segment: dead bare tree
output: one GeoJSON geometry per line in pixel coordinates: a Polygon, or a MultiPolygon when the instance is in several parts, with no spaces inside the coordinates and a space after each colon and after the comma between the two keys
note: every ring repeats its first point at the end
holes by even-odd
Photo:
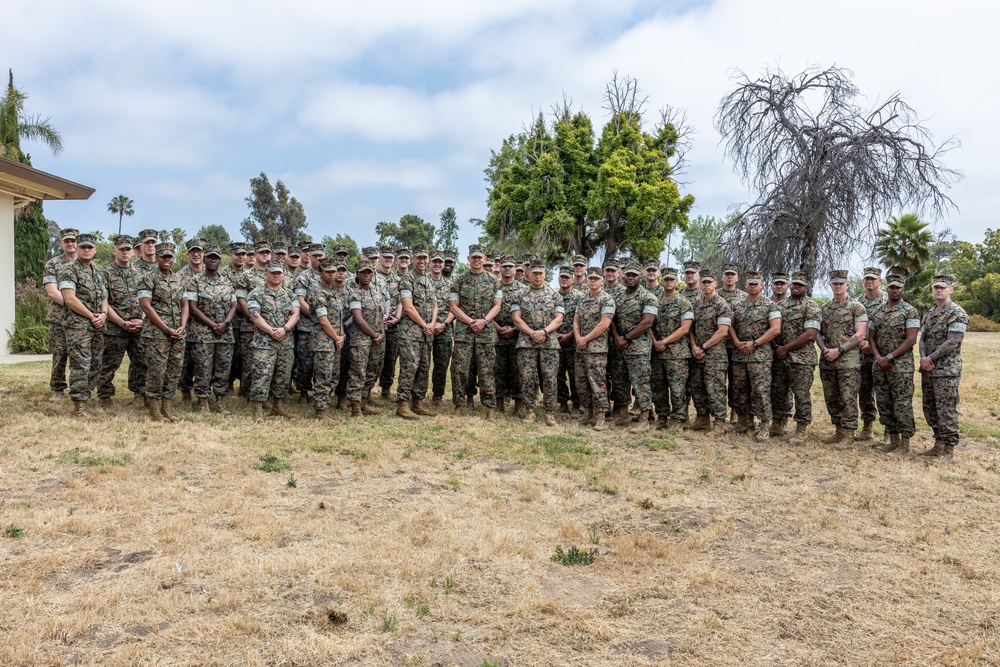
{"type": "Polygon", "coordinates": [[[737,88],[722,98],[714,121],[736,169],[745,183],[760,193],[756,201],[748,206],[726,227],[722,243],[730,258],[746,266],[764,271],[803,270],[812,275],[840,266],[849,256],[873,243],[878,225],[898,210],[928,211],[938,217],[955,206],[944,191],[963,174],[943,166],[942,156],[959,143],[952,138],[935,147],[930,133],[918,119],[915,111],[896,94],[867,111],[856,103],[860,92],[851,80],[851,71],[834,66],[821,71],[813,67],[789,79],[780,69],[768,70],[754,81],[741,71],[736,72],[737,88]]]}

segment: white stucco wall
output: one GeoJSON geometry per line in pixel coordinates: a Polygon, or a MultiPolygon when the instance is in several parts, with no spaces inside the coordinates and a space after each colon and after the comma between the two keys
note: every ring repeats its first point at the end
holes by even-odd
{"type": "Polygon", "coordinates": [[[15,317],[14,284],[14,205],[13,198],[0,192],[0,354],[10,354],[8,332],[13,332],[15,317]]]}

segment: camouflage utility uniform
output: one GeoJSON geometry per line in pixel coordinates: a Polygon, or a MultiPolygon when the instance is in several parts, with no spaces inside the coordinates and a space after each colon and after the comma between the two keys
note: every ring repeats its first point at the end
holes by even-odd
{"type": "MultiPolygon", "coordinates": [[[[351,340],[347,397],[351,401],[361,401],[376,384],[384,362],[385,346],[385,339],[376,345],[373,339],[362,332],[359,327],[354,325],[351,340]]],[[[370,328],[377,333],[382,331],[385,295],[376,287],[374,277],[368,289],[364,289],[358,284],[351,285],[348,294],[349,307],[351,311],[360,310],[363,318],[370,328]]]]}
{"type": "MultiPolygon", "coordinates": [[[[235,340],[230,326],[220,335],[216,335],[211,328],[199,322],[193,317],[189,317],[189,328],[187,336],[187,343],[194,368],[194,395],[203,401],[213,396],[222,397],[227,395],[235,340]]],[[[185,295],[189,303],[195,302],[199,310],[212,321],[218,323],[223,322],[236,299],[235,292],[229,279],[221,274],[212,279],[201,273],[190,279],[187,285],[185,295]]]]}
{"type": "MultiPolygon", "coordinates": [[[[885,428],[885,433],[911,438],[915,432],[913,405],[915,367],[913,349],[892,359],[888,369],[883,369],[874,364],[873,378],[880,422],[885,428]]],[[[869,328],[875,335],[878,351],[884,356],[893,352],[906,340],[906,329],[919,329],[921,325],[918,312],[915,307],[903,301],[891,307],[887,301],[870,312],[869,328]]]]}
{"type": "Polygon", "coordinates": [[[556,334],[564,335],[569,334],[568,344],[560,345],[559,354],[559,367],[557,375],[557,392],[560,405],[572,401],[574,407],[579,407],[579,396],[576,384],[575,359],[577,347],[572,335],[574,319],[578,302],[585,292],[575,290],[571,287],[567,294],[563,294],[564,319],[556,334]]]}
{"type": "MultiPolygon", "coordinates": [[[[668,418],[682,423],[686,419],[687,393],[687,384],[691,354],[690,342],[688,336],[684,336],[678,340],[668,344],[663,352],[653,351],[651,355],[651,389],[658,418],[668,418]]],[[[658,299],[657,310],[657,318],[653,326],[657,340],[662,340],[680,328],[683,322],[694,318],[693,307],[689,300],[675,292],[672,297],[662,296],[658,299]]]]}
{"type": "MultiPolygon", "coordinates": [[[[399,357],[399,327],[405,314],[397,324],[391,327],[386,323],[384,346],[385,350],[378,383],[383,394],[388,394],[395,380],[397,361],[399,357]]],[[[372,283],[373,287],[377,286],[385,296],[386,303],[385,307],[389,315],[395,316],[399,302],[401,277],[395,269],[389,274],[383,274],[376,269],[372,283]]]]}
{"type": "Polygon", "coordinates": [[[319,318],[325,315],[336,332],[340,335],[344,335],[343,321],[350,315],[347,287],[327,288],[322,282],[312,290],[307,298],[313,320],[312,340],[314,405],[316,410],[328,410],[331,395],[339,383],[343,347],[338,349],[333,338],[328,335],[319,322],[319,318]]]}
{"type": "MultiPolygon", "coordinates": [[[[859,392],[858,398],[861,421],[868,423],[876,422],[878,416],[874,382],[874,358],[870,352],[862,352],[861,357],[859,392]]],[[[857,300],[865,307],[869,322],[875,310],[885,305],[888,301],[887,292],[880,292],[876,298],[870,300],[867,295],[863,295],[857,300]]]]}
{"type": "MultiPolygon", "coordinates": [[[[314,363],[313,351],[314,333],[317,326],[310,310],[310,317],[300,317],[296,325],[293,345],[294,349],[293,356],[295,364],[295,386],[300,393],[307,393],[313,389],[314,363]]],[[[314,268],[310,268],[293,275],[290,282],[294,286],[289,291],[296,297],[304,297],[307,303],[312,307],[308,297],[315,290],[322,287],[322,281],[318,272],[314,268]]]]}
{"type": "MultiPolygon", "coordinates": [[[[818,357],[815,343],[810,342],[800,348],[788,351],[784,359],[774,358],[771,388],[772,411],[781,418],[792,410],[788,400],[789,390],[794,398],[794,422],[809,425],[812,421],[811,388],[813,384],[818,357]]],[[[804,296],[799,299],[789,297],[781,302],[782,329],[774,341],[779,347],[791,343],[807,329],[820,330],[822,318],[821,309],[810,296],[804,296]]]]}
{"type": "MultiPolygon", "coordinates": [[[[176,392],[181,375],[186,343],[184,338],[174,339],[157,327],[147,317],[141,330],[143,350],[146,358],[147,369],[145,395],[150,401],[161,399],[171,400],[176,392]]],[[[158,269],[143,275],[138,284],[138,298],[150,298],[150,305],[169,330],[179,328],[181,323],[181,300],[184,294],[185,284],[176,272],[170,271],[165,275],[158,269]]]]}
{"type": "MultiPolygon", "coordinates": [[[[251,343],[252,352],[250,398],[253,403],[264,403],[271,395],[276,400],[284,400],[288,394],[294,357],[294,337],[289,331],[280,342],[275,340],[268,334],[255,326],[255,331],[251,343]]],[[[247,297],[247,306],[250,313],[258,312],[260,317],[272,328],[282,328],[293,313],[299,310],[299,305],[292,293],[282,286],[272,289],[266,283],[250,291],[247,297]]]]}
{"type": "MultiPolygon", "coordinates": [[[[771,387],[772,346],[770,342],[755,347],[752,353],[748,355],[733,347],[732,354],[734,390],[731,392],[735,400],[735,411],[739,416],[752,415],[762,422],[770,422],[772,418],[771,387]]],[[[761,295],[755,300],[751,300],[749,296],[736,302],[733,306],[733,325],[737,338],[744,342],[756,341],[768,331],[771,321],[782,317],[779,308],[769,299],[761,295]]]]}
{"type": "MultiPolygon", "coordinates": [[[[64,306],[63,324],[68,356],[70,398],[74,401],[88,401],[92,390],[96,389],[101,369],[106,325],[96,330],[90,320],[64,306]]],[[[92,262],[88,267],[77,259],[58,266],[57,275],[59,289],[74,289],[77,299],[94,315],[102,313],[102,301],[108,296],[102,273],[92,262]]]]}
{"type": "MultiPolygon", "coordinates": [[[[66,373],[68,358],[63,320],[65,311],[63,306],[50,301],[46,318],[48,325],[48,346],[53,358],[49,385],[52,391],[61,392],[67,389],[66,373]]],[[[45,263],[42,282],[43,287],[49,283],[58,284],[57,271],[62,264],[74,261],[65,257],[65,255],[60,255],[50,259],[45,263]]]]}
{"type": "MultiPolygon", "coordinates": [[[[135,394],[143,394],[145,387],[146,362],[141,347],[141,330],[131,333],[109,321],[105,330],[103,356],[97,390],[98,397],[102,399],[112,398],[115,394],[114,378],[126,354],[129,358],[128,381],[128,389],[135,394]]],[[[141,277],[140,271],[132,264],[123,268],[113,262],[104,269],[104,279],[108,292],[109,305],[125,321],[144,318],[138,302],[138,284],[141,277]]]]}
{"type": "MultiPolygon", "coordinates": [[[[731,410],[737,414],[740,414],[737,408],[737,403],[742,400],[736,396],[735,370],[734,363],[738,354],[731,339],[728,336],[723,340],[729,357],[729,362],[727,370],[727,404],[731,410]]],[[[735,305],[747,297],[747,293],[741,289],[727,290],[720,286],[716,293],[723,298],[735,311],[735,305]]],[[[743,399],[749,398],[744,395],[743,399]]]]}
{"type": "MultiPolygon", "coordinates": [[[[447,381],[447,375],[452,356],[453,340],[453,324],[446,324],[444,330],[434,336],[432,352],[433,367],[431,380],[433,399],[438,400],[443,398],[447,381]]],[[[451,280],[443,277],[438,280],[431,279],[435,289],[439,307],[438,322],[443,325],[447,319],[451,280]]]]}
{"type": "MultiPolygon", "coordinates": [[[[253,350],[252,345],[257,329],[251,320],[242,316],[239,321],[241,328],[239,337],[241,346],[240,353],[243,363],[239,395],[249,398],[251,383],[253,350]]],[[[250,292],[260,286],[265,284],[266,271],[255,266],[240,273],[236,276],[236,282],[234,291],[237,298],[246,300],[250,292]]]]}
{"type": "MultiPolygon", "coordinates": [[[[426,396],[429,380],[433,341],[433,336],[428,337],[417,323],[410,319],[404,310],[397,326],[397,348],[400,361],[400,370],[397,388],[397,400],[401,402],[422,401],[426,396]]],[[[397,284],[399,299],[412,299],[412,304],[425,324],[431,324],[438,301],[437,290],[428,271],[422,274],[413,269],[402,277],[397,284]]]]}
{"type": "MultiPolygon", "coordinates": [[[[476,363],[481,401],[484,407],[496,408],[494,373],[497,335],[495,327],[489,323],[478,333],[472,331],[469,325],[456,321],[454,336],[455,340],[452,362],[452,386],[456,396],[456,406],[464,405],[467,384],[473,359],[476,363]]],[[[486,270],[478,274],[467,272],[454,279],[449,301],[457,304],[462,311],[472,319],[483,319],[493,307],[493,300],[502,298],[499,280],[486,270]]]]}
{"type": "MultiPolygon", "coordinates": [[[[820,363],[820,376],[823,387],[825,403],[833,425],[852,431],[856,430],[858,425],[858,406],[857,399],[860,383],[861,354],[859,348],[855,347],[841,354],[838,358],[831,362],[821,358],[820,363]]],[[[848,296],[842,302],[832,299],[821,307],[822,319],[820,332],[828,348],[836,348],[848,342],[855,334],[855,323],[868,321],[867,312],[863,305],[848,296]]]]}
{"type": "MultiPolygon", "coordinates": [[[[542,389],[544,410],[553,413],[557,406],[557,391],[556,382],[559,365],[559,344],[554,331],[547,333],[544,343],[538,344],[522,332],[518,335],[516,344],[518,367],[521,385],[521,396],[524,409],[529,412],[534,410],[539,385],[542,389]]],[[[542,330],[554,320],[557,314],[564,314],[563,297],[546,284],[539,289],[530,287],[522,291],[511,306],[511,312],[517,312],[522,321],[533,331],[542,330]]]]}
{"type": "MultiPolygon", "coordinates": [[[[706,350],[704,358],[695,361],[690,379],[691,383],[692,398],[699,417],[711,415],[721,421],[725,421],[727,414],[727,396],[726,385],[728,362],[728,351],[721,342],[706,350]]],[[[692,327],[692,333],[697,345],[701,346],[715,334],[719,325],[732,325],[732,310],[729,304],[717,293],[709,299],[703,295],[694,304],[694,321],[692,327]]]]}
{"type": "MultiPolygon", "coordinates": [[[[609,401],[606,378],[608,349],[610,334],[608,330],[604,334],[588,342],[585,350],[578,350],[575,357],[577,384],[582,410],[589,411],[592,407],[595,412],[606,412],[609,408],[609,401]]],[[[612,319],[615,314],[615,299],[602,289],[595,296],[588,292],[581,296],[577,304],[576,316],[580,335],[585,336],[595,329],[602,318],[612,319]]]]}
{"type": "MultiPolygon", "coordinates": [[[[637,408],[641,413],[650,410],[652,406],[651,377],[651,364],[652,344],[649,329],[632,339],[624,349],[617,349],[621,356],[621,364],[615,364],[611,374],[612,400],[616,407],[628,405],[630,396],[634,389],[637,401],[637,408]]],[[[615,298],[615,325],[619,334],[624,337],[639,325],[644,315],[649,314],[656,316],[658,312],[657,298],[642,286],[638,286],[632,293],[623,288],[615,298]]],[[[614,340],[609,343],[614,347],[614,340]]]]}
{"type": "MultiPolygon", "coordinates": [[[[498,401],[502,402],[508,400],[522,401],[522,391],[517,348],[520,332],[515,330],[514,335],[508,338],[497,335],[494,372],[495,388],[498,401]]],[[[495,319],[495,324],[504,327],[513,326],[511,310],[512,306],[526,288],[520,281],[513,280],[507,285],[501,280],[499,284],[502,295],[502,302],[500,310],[495,319]]]]}
{"type": "MultiPolygon", "coordinates": [[[[921,371],[922,402],[923,414],[934,435],[945,447],[952,448],[959,442],[959,387],[962,369],[961,343],[955,350],[937,359],[933,371],[921,371]]],[[[950,332],[965,333],[969,323],[968,316],[962,307],[950,300],[944,307],[934,307],[925,313],[921,327],[921,334],[926,352],[930,354],[943,344],[950,332]]]]}

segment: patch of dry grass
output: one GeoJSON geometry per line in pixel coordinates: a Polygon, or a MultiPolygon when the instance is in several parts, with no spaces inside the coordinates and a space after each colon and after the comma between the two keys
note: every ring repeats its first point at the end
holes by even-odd
{"type": "MultiPolygon", "coordinates": [[[[1000,654],[996,511],[1000,495],[997,334],[969,334],[961,414],[966,437],[951,465],[882,457],[863,448],[838,453],[822,446],[665,433],[635,439],[613,429],[600,435],[563,421],[554,430],[502,418],[496,425],[447,415],[413,424],[388,416],[324,427],[304,418],[255,429],[249,418],[187,415],[179,425],[151,424],[126,406],[102,421],[80,425],[69,418],[69,406],[45,403],[47,368],[42,364],[0,367],[0,524],[23,530],[22,537],[0,536],[0,665],[70,664],[273,665],[502,665],[995,664],[1000,654]],[[567,567],[550,560],[557,546],[599,550],[593,565],[567,567]],[[268,454],[291,464],[275,473],[259,469],[268,454]]],[[[827,431],[817,381],[816,432],[827,431]]],[[[930,442],[923,424],[917,448],[930,442]]]]}

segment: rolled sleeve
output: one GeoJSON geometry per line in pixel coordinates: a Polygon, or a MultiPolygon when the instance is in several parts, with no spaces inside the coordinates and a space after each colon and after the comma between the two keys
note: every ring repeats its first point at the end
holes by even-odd
{"type": "Polygon", "coordinates": [[[362,309],[362,305],[361,301],[353,300],[349,301],[349,306],[350,310],[360,310],[362,309]]]}
{"type": "Polygon", "coordinates": [[[654,316],[658,314],[658,308],[655,306],[644,306],[642,312],[644,314],[650,314],[654,315],[654,316]]]}
{"type": "Polygon", "coordinates": [[[960,322],[954,322],[948,325],[947,331],[950,332],[965,333],[967,329],[967,324],[960,322]]]}
{"type": "Polygon", "coordinates": [[[183,293],[183,298],[187,299],[190,302],[198,302],[198,292],[193,292],[187,291],[183,293]]]}
{"type": "Polygon", "coordinates": [[[321,306],[312,311],[317,318],[328,315],[328,310],[325,306],[321,306]]]}
{"type": "Polygon", "coordinates": [[[248,291],[245,289],[236,289],[235,291],[235,295],[238,299],[239,298],[247,299],[248,295],[248,291]]]}
{"type": "Polygon", "coordinates": [[[71,289],[76,290],[76,283],[71,280],[63,280],[58,283],[58,289],[62,290],[65,289],[71,289]]]}
{"type": "Polygon", "coordinates": [[[518,303],[514,303],[510,305],[510,310],[512,313],[521,309],[520,305],[518,303]]]}
{"type": "Polygon", "coordinates": [[[294,290],[293,295],[297,297],[301,296],[302,297],[308,297],[308,289],[302,287],[298,287],[294,290]]]}
{"type": "Polygon", "coordinates": [[[729,317],[720,317],[716,319],[717,325],[722,325],[731,326],[733,320],[729,317]]]}
{"type": "Polygon", "coordinates": [[[501,301],[503,297],[503,293],[502,290],[497,290],[495,294],[494,295],[494,299],[501,299],[501,301]]]}
{"type": "Polygon", "coordinates": [[[904,328],[908,329],[913,328],[920,328],[920,319],[907,319],[905,322],[904,328]]]}
{"type": "Polygon", "coordinates": [[[404,289],[399,291],[399,299],[412,299],[413,295],[412,290],[404,289]]]}
{"type": "Polygon", "coordinates": [[[819,320],[805,320],[803,325],[803,329],[808,328],[819,330],[821,328],[821,324],[819,320]]]}
{"type": "Polygon", "coordinates": [[[562,306],[558,306],[554,308],[554,313],[565,314],[565,308],[562,306]]]}
{"type": "Polygon", "coordinates": [[[42,282],[43,285],[51,283],[56,283],[58,278],[54,275],[47,275],[43,277],[42,282]]]}
{"type": "Polygon", "coordinates": [[[453,292],[449,293],[449,301],[452,302],[458,302],[459,300],[459,296],[457,292],[453,292]]]}
{"type": "Polygon", "coordinates": [[[255,309],[259,311],[261,307],[260,303],[255,299],[248,300],[247,307],[249,309],[255,309]]]}
{"type": "Polygon", "coordinates": [[[781,319],[782,315],[780,311],[771,311],[768,315],[768,320],[771,321],[769,320],[781,319]]]}
{"type": "Polygon", "coordinates": [[[684,312],[681,316],[681,321],[688,320],[694,320],[694,312],[692,311],[686,311],[688,312],[684,312]]]}
{"type": "Polygon", "coordinates": [[[137,298],[141,299],[146,298],[152,299],[152,290],[138,290],[137,294],[137,298]]]}
{"type": "Polygon", "coordinates": [[[601,309],[601,316],[611,316],[613,317],[616,311],[614,306],[606,306],[601,309]]]}
{"type": "Polygon", "coordinates": [[[868,322],[868,317],[866,313],[859,315],[854,318],[854,323],[856,324],[862,322],[868,322]]]}

